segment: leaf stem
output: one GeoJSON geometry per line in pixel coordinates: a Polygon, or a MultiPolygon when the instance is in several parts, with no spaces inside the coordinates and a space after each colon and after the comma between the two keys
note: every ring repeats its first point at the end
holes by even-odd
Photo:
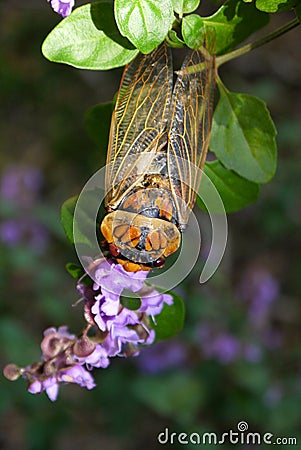
{"type": "Polygon", "coordinates": [[[226,62],[243,55],[254,49],[259,47],[269,42],[291,30],[301,24],[297,18],[277,29],[271,33],[253,42],[239,48],[224,55],[222,55],[216,58],[216,66],[218,67],[226,62]]]}

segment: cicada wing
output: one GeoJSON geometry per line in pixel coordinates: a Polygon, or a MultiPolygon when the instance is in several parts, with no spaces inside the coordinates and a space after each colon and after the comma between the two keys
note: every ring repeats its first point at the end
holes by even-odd
{"type": "Polygon", "coordinates": [[[172,90],[172,62],[170,48],[163,44],[151,53],[146,55],[140,54],[125,68],[117,98],[116,105],[112,117],[107,159],[106,182],[106,204],[113,208],[117,206],[128,190],[142,178],[141,174],[151,163],[152,155],[164,148],[164,141],[167,142],[166,129],[170,110],[172,90]]]}
{"type": "Polygon", "coordinates": [[[213,95],[215,83],[215,72],[214,39],[212,33],[205,35],[203,44],[200,48],[187,56],[181,68],[173,91],[170,128],[168,138],[168,170],[171,184],[171,188],[178,213],[179,227],[184,228],[188,221],[189,214],[195,203],[200,181],[202,170],[204,166],[208,149],[210,136],[212,117],[213,95]],[[193,71],[193,66],[198,66],[201,70],[193,71]]]}

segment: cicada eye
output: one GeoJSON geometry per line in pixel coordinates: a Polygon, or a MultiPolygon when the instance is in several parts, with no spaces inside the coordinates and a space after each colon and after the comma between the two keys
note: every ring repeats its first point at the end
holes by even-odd
{"type": "Polygon", "coordinates": [[[153,262],[153,266],[156,268],[158,268],[163,267],[165,263],[165,258],[163,257],[161,257],[159,258],[153,262]]]}
{"type": "Polygon", "coordinates": [[[120,255],[120,251],[116,245],[111,243],[110,245],[109,243],[109,250],[112,256],[115,257],[119,256],[120,255]]]}

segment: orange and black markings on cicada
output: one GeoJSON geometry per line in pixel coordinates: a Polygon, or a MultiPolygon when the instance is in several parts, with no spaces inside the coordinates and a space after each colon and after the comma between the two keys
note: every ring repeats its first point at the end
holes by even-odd
{"type": "Polygon", "coordinates": [[[123,265],[127,271],[147,270],[163,266],[165,258],[177,251],[181,242],[181,233],[187,224],[190,211],[194,205],[200,181],[200,174],[205,162],[209,141],[211,122],[212,97],[214,85],[215,65],[212,36],[205,36],[203,46],[186,57],[174,86],[171,50],[164,43],[149,55],[140,55],[125,68],[112,118],[106,170],[106,208],[108,213],[104,218],[101,225],[101,231],[107,243],[111,257],[123,265]],[[186,69],[198,65],[203,69],[196,73],[186,69]]]}

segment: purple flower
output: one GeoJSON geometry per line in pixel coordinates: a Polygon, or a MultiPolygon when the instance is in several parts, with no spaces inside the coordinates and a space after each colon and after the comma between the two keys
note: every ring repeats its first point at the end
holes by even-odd
{"type": "Polygon", "coordinates": [[[169,294],[162,294],[154,290],[152,293],[145,297],[142,297],[141,302],[141,306],[139,309],[139,311],[143,312],[147,315],[152,317],[157,315],[160,314],[163,308],[165,303],[168,305],[172,305],[173,303],[173,299],[171,295],[169,294]]]}
{"type": "Polygon", "coordinates": [[[37,168],[20,165],[7,166],[3,172],[0,184],[0,193],[1,197],[20,206],[27,207],[31,205],[35,201],[37,196],[39,193],[43,183],[43,178],[41,173],[37,168]]]}
{"type": "Polygon", "coordinates": [[[95,387],[94,380],[90,373],[86,370],[80,365],[74,365],[69,368],[65,368],[56,374],[56,376],[53,375],[43,380],[36,379],[29,384],[28,389],[29,393],[38,394],[45,390],[47,394],[51,401],[56,401],[58,395],[59,387],[59,383],[63,382],[70,383],[75,383],[90,390],[95,387]]]}
{"type": "Polygon", "coordinates": [[[21,375],[29,382],[28,390],[32,393],[40,393],[44,390],[52,401],[56,401],[60,382],[75,383],[92,390],[95,385],[93,378],[83,366],[86,365],[87,369],[108,367],[110,362],[109,358],[116,356],[134,356],[139,353],[141,344],[152,344],[155,338],[155,332],[150,327],[149,316],[155,316],[161,312],[165,303],[169,305],[173,303],[172,296],[160,293],[143,283],[148,273],[142,272],[126,272],[121,266],[102,259],[91,263],[94,270],[95,280],[93,287],[85,285],[79,281],[77,287],[85,302],[84,313],[87,325],[79,338],[69,332],[66,326],[46,329],[41,344],[42,356],[41,361],[25,368],[20,368],[12,364],[7,367],[5,372],[8,379],[14,380],[21,375]],[[137,310],[128,309],[120,300],[125,288],[141,297],[141,303],[137,302],[137,310]]]}
{"type": "MultiPolygon", "coordinates": [[[[123,348],[125,344],[130,344],[136,347],[138,343],[143,343],[144,339],[141,338],[136,331],[127,327],[123,326],[118,326],[114,326],[114,331],[109,333],[109,334],[103,343],[103,346],[107,353],[109,357],[118,356],[123,356],[123,348]]],[[[138,348],[137,350],[135,353],[138,353],[138,348]]]]}
{"type": "Polygon", "coordinates": [[[95,270],[95,278],[94,289],[97,290],[100,288],[103,295],[113,301],[119,299],[122,292],[125,289],[135,292],[139,291],[143,286],[143,284],[147,276],[148,272],[144,271],[132,272],[126,272],[120,264],[109,263],[106,259],[102,259],[95,270]]]}
{"type": "Polygon", "coordinates": [[[61,377],[60,381],[70,383],[75,383],[90,390],[95,387],[94,379],[93,378],[89,372],[82,367],[84,366],[79,365],[75,365],[71,367],[71,368],[61,372],[61,377]]]}
{"type": "Polygon", "coordinates": [[[82,364],[86,364],[87,368],[91,369],[93,367],[99,368],[99,367],[103,368],[107,368],[108,367],[110,363],[107,352],[106,351],[104,347],[98,344],[97,344],[93,352],[89,355],[85,357],[76,357],[75,359],[82,364]]]}
{"type": "Polygon", "coordinates": [[[13,246],[17,245],[21,242],[22,236],[22,230],[18,221],[16,220],[4,220],[0,225],[0,233],[1,241],[7,245],[8,246],[13,246]]]}
{"type": "Polygon", "coordinates": [[[32,393],[33,394],[39,394],[43,392],[45,390],[48,396],[51,401],[56,401],[58,395],[59,387],[58,382],[55,376],[53,376],[43,381],[38,380],[38,379],[29,384],[28,388],[28,392],[32,393]]]}
{"type": "Polygon", "coordinates": [[[243,300],[247,301],[249,305],[249,317],[251,322],[255,324],[261,324],[265,319],[270,309],[271,305],[275,300],[279,294],[279,285],[277,281],[270,273],[265,270],[256,270],[246,274],[243,278],[238,288],[239,294],[243,300]]]}
{"type": "Polygon", "coordinates": [[[37,222],[33,220],[29,220],[24,223],[24,231],[23,229],[24,237],[24,241],[30,248],[39,253],[41,253],[47,248],[49,241],[49,235],[48,231],[44,226],[37,222]]]}
{"type": "Polygon", "coordinates": [[[64,18],[68,16],[71,12],[74,5],[74,0],[47,0],[51,2],[51,5],[54,11],[60,14],[64,18]]]}
{"type": "Polygon", "coordinates": [[[3,199],[18,208],[19,216],[18,218],[4,220],[1,224],[0,229],[0,238],[7,246],[14,246],[24,244],[32,248],[35,252],[40,252],[44,250],[48,243],[48,233],[45,227],[32,218],[30,210],[36,200],[42,185],[43,180],[40,171],[34,167],[21,166],[9,166],[3,171],[0,186],[0,194],[3,199]]]}
{"type": "Polygon", "coordinates": [[[220,363],[225,364],[231,363],[233,361],[240,355],[241,351],[241,344],[234,336],[227,332],[221,332],[217,333],[212,330],[208,325],[203,325],[198,331],[198,337],[203,353],[206,358],[213,358],[217,359],[220,363]]]}
{"type": "Polygon", "coordinates": [[[55,335],[59,338],[62,338],[72,340],[75,338],[75,335],[70,333],[69,334],[68,327],[64,325],[62,326],[60,326],[57,330],[55,327],[51,327],[45,330],[43,334],[44,334],[44,337],[51,335],[55,335]]]}
{"type": "Polygon", "coordinates": [[[140,356],[137,360],[137,365],[143,372],[152,373],[157,373],[173,368],[177,368],[182,367],[185,365],[187,358],[187,352],[185,346],[180,342],[176,341],[172,341],[164,342],[162,341],[149,348],[142,349],[140,356]]]}
{"type": "Polygon", "coordinates": [[[128,327],[128,325],[132,326],[140,324],[140,321],[136,312],[128,310],[125,307],[118,315],[107,322],[109,333],[103,344],[109,356],[122,355],[123,346],[126,344],[136,345],[140,343],[144,342],[144,339],[139,335],[137,331],[133,329],[128,327]]]}
{"type": "Polygon", "coordinates": [[[220,363],[227,364],[231,362],[236,359],[240,351],[240,344],[236,338],[229,334],[225,333],[216,337],[211,344],[207,345],[204,349],[206,356],[212,356],[216,358],[220,363]]]}
{"type": "Polygon", "coordinates": [[[171,305],[173,302],[172,296],[166,294],[162,294],[144,284],[147,274],[145,271],[135,272],[126,272],[121,265],[116,264],[103,260],[91,262],[91,267],[93,267],[95,281],[93,287],[94,293],[94,299],[92,289],[79,283],[78,290],[82,294],[85,301],[85,316],[87,321],[92,325],[96,325],[104,336],[103,341],[101,344],[109,357],[116,356],[120,356],[138,354],[138,344],[150,344],[154,341],[155,333],[149,326],[149,316],[154,316],[160,313],[165,303],[171,305]],[[136,310],[130,310],[122,304],[120,298],[126,289],[141,296],[141,306],[136,310]]]}
{"type": "Polygon", "coordinates": [[[165,303],[169,305],[173,304],[173,297],[167,294],[162,294],[144,284],[147,273],[143,272],[130,273],[125,271],[122,266],[102,260],[90,261],[95,277],[93,288],[78,281],[77,288],[84,301],[84,314],[87,324],[82,334],[78,337],[70,333],[66,327],[50,328],[44,332],[44,337],[41,343],[42,356],[41,361],[24,368],[19,367],[14,364],[9,364],[5,369],[5,377],[13,381],[22,375],[29,383],[28,391],[32,393],[40,393],[45,390],[51,400],[56,401],[60,382],[75,383],[92,390],[95,385],[94,380],[84,366],[89,370],[93,368],[107,368],[110,362],[109,358],[116,356],[134,356],[139,353],[141,344],[150,344],[154,342],[155,332],[150,326],[149,316],[155,316],[161,312],[165,303]],[[142,300],[137,302],[136,311],[125,306],[135,307],[133,302],[120,301],[125,289],[137,294],[142,300]]]}
{"type": "Polygon", "coordinates": [[[91,311],[94,316],[94,320],[97,325],[101,331],[112,330],[115,325],[120,326],[134,325],[140,322],[136,312],[121,307],[119,300],[113,301],[109,298],[108,300],[104,295],[99,295],[95,297],[95,302],[91,308],[91,311]]]}
{"type": "Polygon", "coordinates": [[[95,302],[91,308],[91,312],[94,316],[93,318],[95,322],[101,331],[107,331],[107,322],[118,314],[119,306],[119,302],[118,300],[114,302],[107,300],[104,295],[99,295],[95,297],[95,302]]]}
{"type": "Polygon", "coordinates": [[[254,363],[256,363],[260,361],[262,357],[262,351],[260,347],[256,345],[252,344],[248,344],[250,345],[246,345],[244,349],[244,356],[247,361],[254,363]]]}
{"type": "Polygon", "coordinates": [[[94,343],[85,335],[79,338],[69,332],[66,326],[57,328],[48,328],[44,333],[44,337],[41,343],[42,355],[41,361],[33,364],[24,368],[20,368],[12,366],[7,369],[8,378],[14,380],[18,374],[29,381],[28,391],[34,394],[38,394],[45,390],[51,401],[56,401],[60,383],[75,383],[88,389],[95,387],[94,379],[90,374],[83,366],[84,363],[89,367],[108,367],[109,361],[106,352],[100,345],[94,343]]]}
{"type": "Polygon", "coordinates": [[[47,230],[40,224],[33,220],[23,217],[20,219],[12,219],[3,221],[0,226],[0,237],[3,243],[8,246],[12,247],[23,244],[29,247],[36,252],[40,253],[44,251],[47,245],[49,240],[49,236],[47,230]]]}

